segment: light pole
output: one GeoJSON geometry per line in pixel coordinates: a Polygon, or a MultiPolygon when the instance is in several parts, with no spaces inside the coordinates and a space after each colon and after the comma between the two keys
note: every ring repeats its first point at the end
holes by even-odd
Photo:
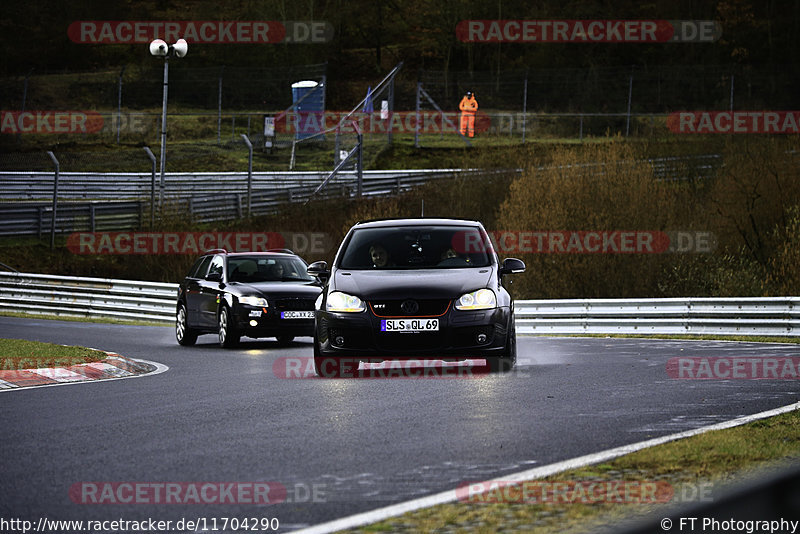
{"type": "Polygon", "coordinates": [[[169,58],[173,55],[179,58],[184,57],[188,50],[188,44],[184,39],[180,39],[173,45],[169,45],[164,41],[160,39],[155,39],[150,43],[149,48],[151,55],[164,58],[163,93],[161,128],[160,153],[160,186],[159,209],[163,208],[165,161],[166,133],[167,102],[168,90],[168,72],[169,58]]]}

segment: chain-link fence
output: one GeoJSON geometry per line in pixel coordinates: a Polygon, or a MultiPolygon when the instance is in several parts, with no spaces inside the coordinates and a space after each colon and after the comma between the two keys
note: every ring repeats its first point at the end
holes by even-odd
{"type": "MultiPolygon", "coordinates": [[[[458,117],[458,103],[467,91],[474,91],[480,107],[476,128],[478,133],[514,138],[520,141],[541,137],[579,138],[615,134],[642,136],[666,133],[666,117],[669,113],[686,110],[794,110],[798,107],[797,86],[800,81],[798,75],[786,75],[792,71],[779,65],[761,69],[743,68],[736,66],[696,66],[620,67],[578,69],[564,68],[519,70],[498,72],[420,71],[419,85],[423,92],[417,108],[421,114],[421,130],[423,134],[438,134],[441,139],[448,130],[448,123],[441,127],[434,116],[444,110],[443,122],[458,117]]],[[[436,135],[422,135],[430,143],[436,143],[436,135]]]]}
{"type": "MultiPolygon", "coordinates": [[[[240,136],[247,135],[254,147],[253,170],[330,170],[355,146],[359,130],[362,134],[365,166],[379,165],[381,150],[392,143],[420,146],[464,146],[468,141],[459,135],[458,103],[467,90],[475,92],[480,107],[475,128],[477,143],[521,143],[541,139],[581,140],[597,135],[674,136],[667,126],[668,114],[684,110],[797,110],[797,75],[780,66],[745,68],[733,65],[532,69],[495,72],[392,71],[384,81],[333,81],[327,78],[325,64],[276,69],[212,67],[199,69],[179,60],[170,63],[166,155],[166,172],[247,169],[247,148],[240,136]],[[322,109],[310,113],[297,110],[292,94],[292,83],[306,80],[318,83],[323,95],[322,109]],[[337,84],[337,93],[352,95],[345,110],[328,109],[324,98],[330,84],[337,84]],[[317,134],[298,136],[300,130],[317,134]]],[[[75,171],[141,171],[141,146],[151,146],[160,157],[162,66],[155,60],[151,66],[92,73],[31,73],[24,77],[0,80],[0,97],[4,103],[0,155],[0,170],[33,170],[50,168],[44,150],[56,145],[60,156],[75,151],[75,171]],[[89,154],[99,146],[103,152],[97,157],[89,154]]]]}

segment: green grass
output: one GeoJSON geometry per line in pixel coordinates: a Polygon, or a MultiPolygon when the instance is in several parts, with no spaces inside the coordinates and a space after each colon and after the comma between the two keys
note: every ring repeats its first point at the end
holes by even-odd
{"type": "Polygon", "coordinates": [[[100,317],[87,317],[66,315],[44,314],[37,314],[17,312],[0,312],[0,316],[50,320],[54,320],[89,323],[116,324],[123,325],[172,327],[172,323],[149,321],[126,320],[120,319],[100,317]]]}
{"type": "Polygon", "coordinates": [[[95,362],[107,358],[107,353],[100,351],[83,347],[70,346],[15,339],[0,339],[0,370],[12,370],[63,367],[78,364],[95,362]]]}
{"type": "Polygon", "coordinates": [[[430,533],[443,530],[488,533],[503,531],[535,531],[539,533],[584,532],[655,512],[685,500],[698,500],[702,492],[710,492],[711,498],[727,484],[744,481],[758,474],[763,469],[778,468],[785,462],[800,461],[800,409],[788,413],[729,429],[714,431],[638,451],[608,462],[569,471],[545,478],[542,482],[570,482],[587,484],[593,481],[613,482],[652,483],[661,489],[667,488],[666,501],[637,503],[601,502],[588,503],[579,499],[552,499],[548,502],[493,502],[491,497],[481,502],[457,502],[424,509],[346,532],[413,532],[430,533]]]}
{"type": "Polygon", "coordinates": [[[743,335],[731,336],[717,335],[707,334],[703,335],[677,334],[670,335],[656,334],[526,334],[538,337],[585,337],[608,338],[629,338],[652,339],[685,340],[706,340],[743,342],[766,343],[787,343],[796,344],[800,343],[800,337],[776,336],[747,336],[743,335]]]}

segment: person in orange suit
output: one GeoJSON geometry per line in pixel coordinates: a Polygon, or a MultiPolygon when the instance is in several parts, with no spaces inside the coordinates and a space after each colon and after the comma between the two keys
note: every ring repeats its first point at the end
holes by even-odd
{"type": "Polygon", "coordinates": [[[478,108],[478,104],[473,93],[469,90],[462,99],[459,105],[459,108],[461,112],[460,125],[460,131],[462,135],[467,136],[471,138],[474,137],[474,133],[475,119],[478,108]]]}

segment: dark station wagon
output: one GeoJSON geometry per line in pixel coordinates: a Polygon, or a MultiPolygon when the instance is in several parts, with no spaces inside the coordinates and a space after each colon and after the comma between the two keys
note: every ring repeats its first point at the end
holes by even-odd
{"type": "Polygon", "coordinates": [[[274,337],[282,344],[287,344],[297,336],[312,336],[314,329],[314,304],[321,292],[320,283],[307,273],[307,265],[300,257],[287,250],[263,252],[244,252],[230,253],[220,248],[206,253],[197,260],[179,287],[176,308],[176,338],[180,345],[193,345],[201,334],[216,334],[222,347],[235,347],[243,336],[254,338],[274,337]]]}

